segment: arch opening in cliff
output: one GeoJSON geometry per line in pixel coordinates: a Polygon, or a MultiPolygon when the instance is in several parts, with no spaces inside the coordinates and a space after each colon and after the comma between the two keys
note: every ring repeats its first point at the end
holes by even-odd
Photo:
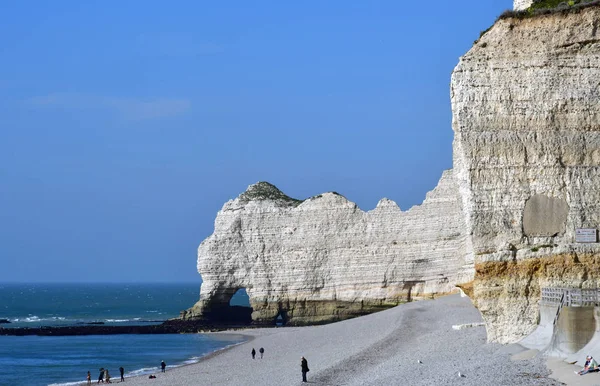
{"type": "Polygon", "coordinates": [[[253,309],[250,305],[249,299],[245,289],[240,287],[234,287],[232,288],[224,288],[219,291],[217,295],[205,300],[201,306],[202,310],[201,314],[202,318],[212,323],[243,325],[248,325],[252,323],[252,315],[253,309]]]}
{"type": "Polygon", "coordinates": [[[286,325],[288,318],[287,311],[282,309],[279,312],[275,318],[274,321],[275,326],[281,327],[286,325]]]}
{"type": "Polygon", "coordinates": [[[229,302],[230,307],[231,306],[235,306],[246,307],[251,308],[250,300],[246,290],[246,288],[239,288],[232,296],[229,302]]]}

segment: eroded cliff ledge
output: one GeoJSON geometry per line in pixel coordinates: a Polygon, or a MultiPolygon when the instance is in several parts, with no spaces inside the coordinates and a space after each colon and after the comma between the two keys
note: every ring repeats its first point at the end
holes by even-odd
{"type": "Polygon", "coordinates": [[[600,283],[599,244],[584,245],[575,243],[574,233],[577,228],[597,228],[600,224],[600,55],[600,8],[593,6],[574,12],[566,12],[523,19],[509,18],[498,21],[459,62],[452,76],[451,86],[454,138],[454,172],[463,202],[465,221],[473,250],[476,270],[471,295],[486,321],[489,341],[512,342],[531,332],[537,322],[540,287],[597,287],[600,283]]]}
{"type": "Polygon", "coordinates": [[[337,193],[325,193],[302,201],[289,198],[272,185],[262,182],[251,186],[237,198],[226,203],[217,215],[214,233],[202,242],[198,250],[198,270],[203,280],[199,302],[187,312],[186,317],[216,317],[226,311],[231,297],[239,288],[246,288],[253,309],[252,318],[254,322],[272,324],[280,313],[290,325],[310,324],[338,320],[379,310],[411,299],[451,292],[457,282],[471,281],[473,276],[472,264],[465,249],[465,227],[460,198],[450,170],[443,174],[437,187],[429,193],[423,204],[404,212],[392,201],[383,198],[374,210],[365,212],[337,193]]]}

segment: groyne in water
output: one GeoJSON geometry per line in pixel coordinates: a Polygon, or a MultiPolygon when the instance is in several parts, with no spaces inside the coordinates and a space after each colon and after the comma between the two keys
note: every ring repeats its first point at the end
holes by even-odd
{"type": "Polygon", "coordinates": [[[45,336],[70,336],[93,335],[141,334],[171,334],[188,333],[209,332],[229,330],[241,328],[268,327],[264,325],[236,323],[208,323],[193,321],[169,320],[160,324],[154,325],[137,325],[117,326],[101,325],[69,326],[50,326],[32,327],[0,328],[0,336],[28,336],[32,335],[45,336]]]}

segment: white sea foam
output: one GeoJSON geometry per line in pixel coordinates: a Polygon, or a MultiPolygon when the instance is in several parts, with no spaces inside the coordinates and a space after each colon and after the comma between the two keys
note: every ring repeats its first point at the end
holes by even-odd
{"type": "Polygon", "coordinates": [[[35,315],[32,315],[34,316],[30,316],[21,318],[16,318],[9,320],[12,322],[17,323],[21,322],[34,323],[46,321],[63,321],[72,320],[65,317],[52,316],[54,317],[41,318],[35,315]]]}
{"type": "MultiPolygon", "coordinates": [[[[167,369],[172,369],[180,367],[197,363],[205,357],[219,351],[235,346],[240,345],[247,341],[243,341],[241,342],[233,343],[229,345],[223,347],[206,353],[200,356],[195,356],[188,359],[180,363],[173,365],[167,365],[167,369]]],[[[127,372],[125,375],[125,378],[142,376],[151,374],[156,373],[160,371],[159,365],[154,367],[147,367],[127,372]]],[[[76,386],[81,385],[85,383],[85,381],[80,381],[78,382],[74,382],[56,383],[47,386],[76,386]]]]}
{"type": "Polygon", "coordinates": [[[155,372],[159,370],[159,367],[151,367],[149,368],[143,368],[135,370],[132,371],[127,373],[128,376],[136,376],[148,374],[155,372]]]}
{"type": "MultiPolygon", "coordinates": [[[[243,342],[234,343],[218,349],[216,349],[201,356],[195,356],[178,364],[172,365],[167,365],[167,369],[171,369],[181,367],[187,365],[198,363],[201,359],[216,352],[235,346],[245,343],[245,341],[241,341],[243,342]]],[[[159,368],[157,365],[157,367],[143,368],[129,372],[125,375],[134,377],[137,376],[150,374],[161,370],[159,368]]]]}
{"type": "Polygon", "coordinates": [[[50,384],[47,386],[71,386],[80,385],[86,382],[87,381],[83,380],[81,381],[75,382],[57,383],[50,384]]]}
{"type": "Polygon", "coordinates": [[[106,319],[105,321],[109,323],[119,323],[128,322],[131,320],[129,319],[106,319]]]}

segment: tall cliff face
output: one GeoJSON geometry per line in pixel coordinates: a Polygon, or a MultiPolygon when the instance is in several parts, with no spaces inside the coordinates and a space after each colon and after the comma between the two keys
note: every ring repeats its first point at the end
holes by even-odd
{"type": "Polygon", "coordinates": [[[536,323],[540,287],[553,286],[596,287],[600,282],[598,244],[582,245],[574,242],[575,228],[597,228],[600,224],[600,61],[600,8],[590,7],[574,12],[565,12],[525,19],[506,19],[498,21],[461,59],[452,76],[451,86],[454,138],[454,172],[462,196],[465,219],[474,256],[476,272],[472,295],[487,324],[489,341],[514,342],[532,330],[536,323]]]}
{"type": "Polygon", "coordinates": [[[316,323],[341,319],[370,312],[414,298],[452,292],[455,283],[473,280],[473,268],[464,244],[465,230],[460,198],[450,170],[443,174],[438,185],[421,205],[404,212],[392,201],[383,198],[374,210],[365,212],[337,193],[327,193],[301,201],[290,199],[269,183],[258,183],[234,200],[227,202],[217,216],[214,233],[201,244],[198,250],[198,270],[203,279],[200,300],[186,316],[209,316],[226,308],[232,295],[240,288],[246,288],[253,311],[252,319],[256,322],[272,323],[280,313],[292,324],[316,323]]]}
{"type": "Polygon", "coordinates": [[[409,299],[449,292],[457,283],[468,292],[485,319],[489,341],[508,343],[522,338],[536,327],[541,287],[598,287],[600,283],[600,243],[576,244],[575,229],[600,227],[600,7],[591,7],[522,19],[512,18],[499,20],[459,61],[451,80],[454,139],[454,170],[446,172],[422,205],[403,212],[391,201],[383,199],[374,211],[364,212],[340,195],[328,193],[302,201],[290,199],[271,185],[261,182],[225,205],[216,218],[214,233],[198,247],[198,269],[203,279],[200,300],[186,316],[210,317],[225,310],[232,295],[240,288],[246,288],[254,311],[252,317],[255,322],[272,322],[281,312],[292,325],[336,320],[380,309],[409,299]]]}

